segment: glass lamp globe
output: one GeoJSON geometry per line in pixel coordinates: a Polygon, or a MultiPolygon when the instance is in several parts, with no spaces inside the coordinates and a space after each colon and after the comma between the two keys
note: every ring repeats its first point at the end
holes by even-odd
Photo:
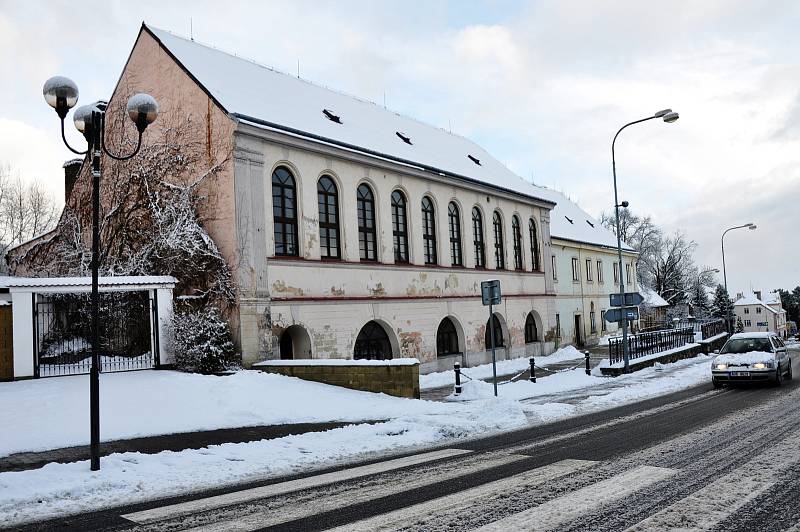
{"type": "Polygon", "coordinates": [[[76,105],[79,95],[78,86],[69,78],[62,76],[54,76],[47,80],[43,87],[43,95],[47,103],[54,108],[61,118],[65,118],[67,111],[76,105]]]}
{"type": "Polygon", "coordinates": [[[131,120],[135,123],[138,130],[141,133],[152,123],[157,119],[159,108],[157,101],[153,97],[146,93],[138,93],[131,97],[127,104],[127,111],[131,120]]]}
{"type": "Polygon", "coordinates": [[[73,115],[73,119],[76,129],[85,135],[90,125],[93,111],[98,111],[97,107],[93,104],[89,104],[77,108],[73,115]]]}

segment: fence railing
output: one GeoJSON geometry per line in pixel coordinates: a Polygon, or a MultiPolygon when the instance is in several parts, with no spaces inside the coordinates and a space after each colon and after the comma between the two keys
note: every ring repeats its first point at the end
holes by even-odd
{"type": "MultiPolygon", "coordinates": [[[[629,359],[635,359],[648,355],[680,347],[694,341],[694,327],[683,327],[674,329],[650,332],[638,333],[627,338],[628,345],[629,359]]],[[[609,338],[609,359],[612,364],[623,360],[623,342],[621,337],[609,338]]]]}
{"type": "MultiPolygon", "coordinates": [[[[39,377],[88,373],[91,367],[91,303],[89,294],[38,294],[34,309],[35,343],[35,375],[39,377]]],[[[101,371],[119,371],[152,368],[156,362],[154,355],[153,303],[147,291],[133,292],[104,292],[100,294],[99,344],[101,371]]]]}
{"type": "Polygon", "coordinates": [[[727,332],[726,324],[724,319],[717,319],[700,324],[700,331],[704,340],[723,333],[727,332]]]}

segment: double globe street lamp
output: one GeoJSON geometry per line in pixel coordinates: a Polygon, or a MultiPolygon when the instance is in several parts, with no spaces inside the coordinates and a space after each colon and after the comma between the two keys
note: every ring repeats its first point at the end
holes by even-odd
{"type": "Polygon", "coordinates": [[[99,234],[100,182],[102,173],[101,160],[102,152],[116,160],[127,160],[136,155],[141,147],[142,136],[147,127],[157,119],[159,107],[155,99],[147,93],[134,94],[127,102],[127,114],[136,126],[138,137],[136,148],[130,155],[116,155],[107,150],[105,134],[107,102],[100,101],[77,108],[73,114],[73,121],[78,131],[82,133],[88,145],[87,150],[81,151],[72,148],[66,140],[64,125],[64,121],[70,109],[76,105],[79,95],[78,87],[71,79],[61,76],[55,76],[46,81],[43,88],[43,94],[47,103],[54,108],[60,119],[62,140],[68,149],[78,155],[90,154],[92,167],[92,250],[90,263],[92,278],[91,305],[91,352],[92,360],[90,374],[90,441],[91,471],[100,470],[99,445],[99,377],[100,367],[99,344],[99,292],[98,281],[100,242],[99,234]]]}
{"type": "Polygon", "coordinates": [[[622,321],[623,337],[622,341],[623,349],[624,373],[629,372],[629,349],[627,339],[628,324],[627,313],[627,307],[625,304],[625,288],[623,270],[623,261],[621,245],[621,238],[619,208],[628,206],[628,202],[619,203],[618,199],[615,156],[615,143],[620,133],[629,126],[650,120],[660,118],[667,123],[672,123],[678,120],[679,114],[669,109],[664,109],[648,117],[627,123],[618,130],[613,139],[612,144],[612,166],[614,185],[614,195],[617,241],[619,269],[620,291],[620,300],[622,312],[622,321]]]}

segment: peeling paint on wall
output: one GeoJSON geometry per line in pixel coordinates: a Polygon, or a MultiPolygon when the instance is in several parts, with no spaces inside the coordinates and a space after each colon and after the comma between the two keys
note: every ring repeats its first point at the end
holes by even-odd
{"type": "Polygon", "coordinates": [[[317,353],[318,358],[349,358],[346,353],[343,355],[339,353],[337,340],[335,330],[329,325],[324,325],[321,330],[315,329],[309,331],[317,353]]]}
{"type": "Polygon", "coordinates": [[[333,296],[341,296],[345,295],[345,291],[343,286],[338,288],[335,286],[331,286],[330,290],[330,294],[333,296]]]}
{"type": "Polygon", "coordinates": [[[422,334],[419,332],[400,332],[399,335],[401,356],[405,357],[412,358],[421,358],[422,348],[422,334]]]}
{"type": "Polygon", "coordinates": [[[386,295],[386,291],[382,283],[380,282],[373,287],[368,285],[367,288],[370,292],[372,296],[382,296],[386,295]]]}
{"type": "Polygon", "coordinates": [[[298,296],[304,295],[303,289],[286,285],[283,281],[279,280],[273,283],[272,286],[273,292],[284,294],[288,294],[298,296]]]}

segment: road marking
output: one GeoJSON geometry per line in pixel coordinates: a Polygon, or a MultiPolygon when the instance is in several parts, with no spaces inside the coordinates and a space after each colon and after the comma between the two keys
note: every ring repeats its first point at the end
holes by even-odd
{"type": "Polygon", "coordinates": [[[428,517],[461,507],[468,508],[489,496],[521,488],[526,489],[535,488],[560,477],[588,468],[597,463],[593,461],[568,459],[521,473],[509,478],[495,481],[449,495],[369,518],[332,529],[338,532],[368,532],[386,530],[394,530],[401,527],[424,528],[417,525],[428,517]]]}
{"type": "Polygon", "coordinates": [[[137,524],[144,524],[156,521],[248,502],[260,499],[367,476],[471,453],[473,451],[458,449],[444,449],[434,451],[323,474],[230,493],[175,504],[127,514],[120,516],[137,524]]]}
{"type": "Polygon", "coordinates": [[[711,530],[746,505],[774,486],[790,465],[800,461],[795,451],[800,445],[800,434],[795,433],[771,448],[762,450],[749,462],[735,462],[731,465],[732,471],[701,489],[674,503],[628,529],[631,532],[656,531],[679,528],[683,530],[711,530]]]}
{"type": "Polygon", "coordinates": [[[482,532],[505,531],[512,530],[517,531],[534,530],[539,531],[555,529],[562,524],[577,518],[596,509],[623,498],[650,485],[668,478],[676,474],[677,470],[648,466],[640,466],[605,480],[582,488],[524,511],[520,512],[477,529],[482,532]]]}
{"type": "Polygon", "coordinates": [[[191,528],[186,532],[221,532],[235,531],[240,532],[257,530],[320,514],[347,506],[369,501],[479,472],[525,460],[531,460],[531,456],[502,454],[493,456],[479,455],[470,456],[442,472],[428,471],[377,485],[358,486],[335,493],[330,493],[314,496],[313,504],[307,504],[307,501],[289,501],[281,507],[281,512],[275,512],[268,508],[258,512],[242,515],[232,519],[191,528]]]}

